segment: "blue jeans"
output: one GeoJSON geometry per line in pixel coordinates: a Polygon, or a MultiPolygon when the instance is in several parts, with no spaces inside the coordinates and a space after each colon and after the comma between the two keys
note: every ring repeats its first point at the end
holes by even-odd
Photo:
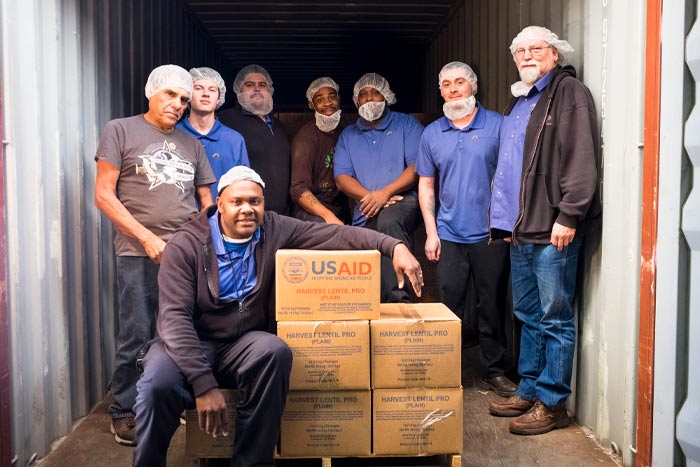
{"type": "Polygon", "coordinates": [[[539,400],[551,408],[562,408],[571,393],[570,386],[576,337],[573,304],[575,289],[580,239],[576,239],[559,253],[554,245],[529,244],[511,245],[511,260],[513,307],[514,314],[522,323],[520,354],[518,370],[521,378],[517,393],[521,398],[532,401],[539,400]]]}
{"type": "Polygon", "coordinates": [[[108,412],[115,418],[134,415],[133,409],[136,396],[136,384],[139,374],[136,364],[137,354],[147,343],[152,338],[154,321],[158,308],[158,288],[157,279],[159,268],[149,257],[116,256],[116,261],[118,294],[119,292],[118,333],[114,369],[110,388],[114,398],[108,412]]]}
{"type": "MultiPolygon", "coordinates": [[[[231,342],[202,341],[201,346],[220,386],[240,390],[241,398],[237,408],[235,427],[234,456],[229,465],[237,467],[274,467],[273,457],[280,430],[280,425],[288,391],[292,362],[292,354],[288,346],[275,335],[260,331],[252,331],[231,342]]],[[[179,415],[185,409],[194,409],[196,400],[185,377],[167,353],[162,342],[158,338],[152,342],[144,361],[144,372],[138,383],[138,394],[136,406],[136,435],[138,442],[134,450],[133,467],[165,467],[167,452],[172,437],[179,424],[179,415]]]]}

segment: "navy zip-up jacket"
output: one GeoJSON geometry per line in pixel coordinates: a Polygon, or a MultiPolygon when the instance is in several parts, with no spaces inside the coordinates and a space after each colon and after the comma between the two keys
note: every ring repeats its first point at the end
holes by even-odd
{"type": "Polygon", "coordinates": [[[240,305],[237,300],[223,300],[219,298],[219,282],[217,261],[208,220],[218,207],[214,205],[196,216],[174,235],[165,247],[158,276],[159,296],[158,333],[165,345],[166,350],[193,389],[195,397],[218,385],[201,345],[201,341],[233,341],[246,333],[254,330],[274,332],[276,327],[274,278],[275,254],[278,249],[344,250],[348,249],[379,250],[383,255],[391,257],[394,249],[401,241],[368,229],[302,221],[266,211],[261,228],[261,238],[255,250],[257,281],[252,291],[240,305]]]}

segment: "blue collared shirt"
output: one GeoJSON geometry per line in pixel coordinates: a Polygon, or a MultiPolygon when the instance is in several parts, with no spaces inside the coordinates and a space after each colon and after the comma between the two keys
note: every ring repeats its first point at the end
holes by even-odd
{"type": "MultiPolygon", "coordinates": [[[[222,175],[234,166],[241,165],[250,166],[248,155],[243,137],[240,133],[219,122],[218,117],[213,127],[205,136],[192,127],[187,118],[182,119],[176,126],[199,140],[204,148],[213,171],[218,181],[222,175]]],[[[215,202],[218,195],[217,188],[217,183],[213,183],[210,187],[212,192],[213,201],[215,202]]]]}
{"type": "Polygon", "coordinates": [[[510,232],[512,231],[519,213],[520,203],[520,188],[523,169],[523,156],[525,135],[532,111],[548,85],[552,75],[551,70],[537,81],[528,94],[519,98],[509,115],[505,115],[500,131],[500,143],[497,169],[493,180],[492,197],[490,217],[490,227],[510,232]]]}
{"type": "Polygon", "coordinates": [[[208,220],[210,225],[211,235],[217,259],[219,278],[219,298],[224,300],[237,299],[241,304],[254,288],[257,280],[257,272],[254,251],[261,238],[260,227],[256,230],[250,241],[245,244],[245,248],[227,248],[222,236],[219,225],[219,214],[217,210],[208,220]]]}
{"type": "Polygon", "coordinates": [[[419,155],[415,171],[421,176],[439,178],[439,196],[440,206],[437,215],[438,236],[442,239],[465,244],[478,242],[488,238],[488,208],[491,195],[491,181],[497,165],[499,142],[499,131],[503,117],[499,114],[479,106],[473,119],[468,126],[460,130],[449,119],[444,116],[427,126],[421,138],[419,155]]]}
{"type": "MultiPolygon", "coordinates": [[[[369,190],[376,190],[384,187],[398,178],[406,168],[416,162],[423,126],[416,118],[399,112],[389,111],[375,127],[370,126],[364,119],[358,118],[357,122],[344,129],[337,142],[334,158],[334,176],[348,175],[354,178],[364,187],[369,190]]],[[[353,225],[363,226],[368,219],[360,213],[357,202],[353,215],[353,225]]]]}

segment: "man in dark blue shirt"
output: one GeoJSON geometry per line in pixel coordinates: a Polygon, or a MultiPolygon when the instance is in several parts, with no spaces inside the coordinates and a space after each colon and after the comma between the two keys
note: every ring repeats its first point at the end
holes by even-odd
{"type": "Polygon", "coordinates": [[[488,222],[488,209],[491,193],[490,186],[498,159],[498,138],[502,117],[497,113],[484,108],[476,102],[477,78],[472,69],[462,62],[450,62],[441,69],[438,81],[441,94],[445,101],[443,109],[445,115],[427,127],[422,135],[416,169],[419,176],[419,199],[427,236],[425,247],[426,258],[436,263],[441,299],[455,314],[464,319],[467,293],[470,282],[474,284],[479,334],[481,377],[479,386],[505,397],[512,396],[517,388],[504,374],[506,300],[509,266],[508,245],[502,240],[489,241],[488,222]],[[436,220],[435,177],[439,180],[439,209],[436,220]]]}

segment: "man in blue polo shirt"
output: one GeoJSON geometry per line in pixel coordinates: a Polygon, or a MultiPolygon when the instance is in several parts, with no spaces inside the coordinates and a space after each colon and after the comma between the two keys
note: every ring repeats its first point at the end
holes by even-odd
{"type": "MultiPolygon", "coordinates": [[[[193,90],[190,102],[190,111],[188,116],[176,125],[177,127],[199,140],[204,148],[215,176],[217,180],[232,167],[241,165],[250,166],[245,143],[242,135],[236,131],[222,124],[215,116],[215,110],[222,106],[225,101],[226,88],[225,83],[220,74],[215,70],[205,67],[191,69],[190,74],[193,80],[193,90]]],[[[218,195],[215,183],[211,185],[212,200],[216,200],[218,195]]]]}
{"type": "MultiPolygon", "coordinates": [[[[334,162],[334,172],[336,184],[345,194],[356,201],[352,223],[356,226],[363,226],[391,236],[411,245],[411,237],[419,221],[419,210],[415,187],[417,180],[414,168],[423,127],[417,119],[406,114],[390,111],[388,106],[395,103],[396,99],[386,79],[375,73],[366,73],[354,84],[353,99],[360,116],[355,124],[349,126],[341,133],[336,146],[334,162]]],[[[409,302],[409,294],[398,286],[390,259],[382,257],[381,267],[381,302],[409,302]]]]}
{"type": "Polygon", "coordinates": [[[464,318],[468,285],[473,283],[479,336],[481,376],[479,386],[504,397],[512,396],[518,387],[504,375],[506,297],[508,284],[509,246],[501,239],[490,242],[488,226],[488,208],[490,200],[490,186],[497,164],[501,115],[480,106],[476,101],[477,77],[469,66],[461,62],[450,62],[442,68],[438,80],[440,92],[445,101],[443,108],[444,116],[428,126],[422,135],[416,170],[419,176],[419,199],[427,236],[425,247],[426,258],[437,263],[438,279],[442,301],[460,318],[464,318]],[[435,178],[439,180],[439,208],[436,221],[435,178]]]}

